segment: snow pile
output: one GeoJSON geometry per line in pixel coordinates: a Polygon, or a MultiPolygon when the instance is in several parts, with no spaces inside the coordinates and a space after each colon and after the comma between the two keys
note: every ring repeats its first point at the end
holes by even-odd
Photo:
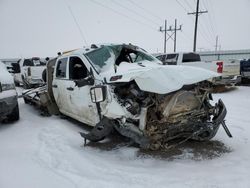
{"type": "Polygon", "coordinates": [[[222,127],[210,146],[201,143],[201,151],[206,147],[219,152],[219,147],[223,148],[223,143],[230,148],[230,152],[220,153],[215,157],[207,158],[200,152],[195,152],[195,148],[189,147],[182,148],[181,153],[172,154],[171,159],[167,157],[160,159],[152,155],[142,154],[137,148],[121,143],[117,146],[110,149],[103,149],[100,144],[84,147],[80,147],[84,140],[79,136],[78,131],[86,130],[86,127],[74,121],[54,116],[52,117],[43,117],[31,106],[24,104],[22,100],[19,101],[21,117],[20,121],[13,124],[6,124],[0,125],[0,188],[12,188],[16,187],[21,188],[33,187],[40,188],[50,188],[61,187],[59,188],[94,187],[141,187],[145,188],[160,187],[195,187],[199,188],[250,187],[250,165],[249,161],[250,157],[250,141],[249,112],[250,100],[249,98],[250,88],[244,87],[222,94],[215,94],[214,99],[222,98],[228,109],[227,124],[233,135],[232,139],[228,138],[222,127]]]}

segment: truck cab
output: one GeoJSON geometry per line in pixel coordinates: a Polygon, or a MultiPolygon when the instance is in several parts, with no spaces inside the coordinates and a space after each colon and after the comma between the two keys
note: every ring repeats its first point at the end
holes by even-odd
{"type": "Polygon", "coordinates": [[[98,78],[98,75],[85,56],[81,55],[77,52],[63,54],[62,56],[59,56],[56,62],[54,72],[54,78],[52,84],[52,88],[54,96],[56,102],[60,112],[80,121],[93,126],[98,122],[98,118],[95,104],[92,103],[90,96],[90,89],[94,84],[94,78],[98,78]]]}

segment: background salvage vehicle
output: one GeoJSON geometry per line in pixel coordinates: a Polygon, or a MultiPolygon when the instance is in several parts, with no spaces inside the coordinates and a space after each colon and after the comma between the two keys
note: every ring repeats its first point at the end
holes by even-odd
{"type": "Polygon", "coordinates": [[[1,61],[0,63],[0,121],[5,120],[13,121],[17,121],[19,118],[19,110],[17,98],[17,92],[16,92],[14,83],[13,78],[9,72],[7,70],[5,66],[1,61]]]}
{"type": "Polygon", "coordinates": [[[243,80],[241,81],[246,81],[248,79],[249,81],[250,77],[250,59],[246,60],[244,60],[240,61],[240,69],[241,75],[243,80]]]}
{"type": "Polygon", "coordinates": [[[44,84],[44,82],[42,78],[42,74],[44,70],[46,67],[46,63],[42,61],[41,60],[41,59],[37,57],[32,57],[34,58],[27,58],[21,59],[16,63],[12,63],[12,72],[14,75],[15,86],[24,85],[22,86],[26,89],[31,88],[38,87],[44,84]]]}
{"type": "Polygon", "coordinates": [[[174,53],[170,54],[155,54],[155,57],[161,61],[166,65],[184,65],[198,67],[213,71],[218,73],[221,75],[214,79],[214,84],[216,85],[220,85],[233,86],[241,82],[240,65],[239,61],[234,60],[230,61],[220,61],[222,60],[216,61],[202,61],[200,55],[196,53],[174,53]]]}
{"type": "Polygon", "coordinates": [[[213,107],[209,101],[213,99],[210,93],[212,84],[205,80],[218,76],[218,74],[204,69],[188,66],[167,66],[140,48],[132,45],[122,45],[93,45],[89,48],[70,51],[48,62],[47,67],[47,88],[43,87],[39,89],[24,92],[24,99],[28,102],[39,105],[43,110],[45,107],[50,114],[58,113],[57,109],[62,113],[86,124],[94,127],[91,132],[87,134],[81,132],[81,136],[88,140],[95,142],[102,140],[114,130],[118,131],[122,135],[130,138],[142,148],[153,149],[169,148],[169,143],[178,138],[183,142],[189,139],[200,140],[208,140],[214,137],[221,123],[227,133],[231,138],[231,135],[225,124],[224,119],[227,113],[226,108],[220,99],[213,107]]]}

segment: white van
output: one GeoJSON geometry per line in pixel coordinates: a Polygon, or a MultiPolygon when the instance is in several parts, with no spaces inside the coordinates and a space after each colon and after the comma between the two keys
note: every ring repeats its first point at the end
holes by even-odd
{"type": "Polygon", "coordinates": [[[19,113],[18,100],[17,102],[18,96],[15,87],[13,78],[9,72],[8,72],[6,67],[0,60],[0,121],[5,120],[13,121],[17,121],[19,118],[19,113]]]}

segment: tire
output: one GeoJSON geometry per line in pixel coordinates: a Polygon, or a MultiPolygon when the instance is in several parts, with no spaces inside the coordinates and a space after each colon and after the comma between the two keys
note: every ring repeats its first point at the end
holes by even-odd
{"type": "Polygon", "coordinates": [[[20,86],[20,83],[16,81],[14,81],[15,86],[18,87],[20,86]]]}
{"type": "Polygon", "coordinates": [[[8,121],[15,121],[19,120],[19,108],[18,103],[13,110],[12,113],[7,116],[8,121]]]}

